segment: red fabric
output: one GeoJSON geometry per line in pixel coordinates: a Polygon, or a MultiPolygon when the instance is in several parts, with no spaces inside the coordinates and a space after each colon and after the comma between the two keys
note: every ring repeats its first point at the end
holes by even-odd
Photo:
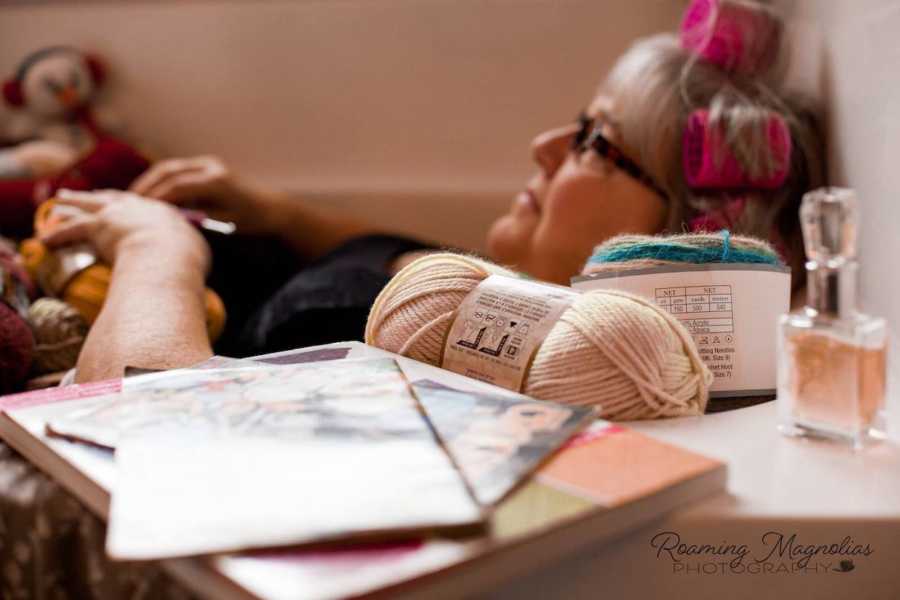
{"type": "Polygon", "coordinates": [[[52,184],[52,192],[62,188],[85,190],[106,189],[127,189],[133,181],[149,167],[149,161],[125,143],[110,137],[103,137],[98,140],[93,150],[70,170],[59,177],[52,184]]]}
{"type": "Polygon", "coordinates": [[[34,340],[30,329],[24,319],[4,303],[0,301],[0,396],[21,389],[29,370],[33,356],[34,340]]]}
{"type": "Polygon", "coordinates": [[[0,180],[0,233],[14,237],[27,236],[32,228],[32,218],[37,205],[34,201],[35,189],[40,180],[0,180]]]}
{"type": "Polygon", "coordinates": [[[12,277],[14,281],[23,287],[28,297],[32,299],[36,298],[37,289],[31,277],[24,267],[20,264],[14,247],[0,243],[0,276],[5,271],[12,277]]]}
{"type": "MultiPolygon", "coordinates": [[[[0,233],[16,237],[25,237],[31,234],[33,227],[33,216],[37,205],[62,188],[81,190],[112,189],[127,189],[133,181],[149,167],[149,161],[129,145],[111,137],[99,135],[92,151],[67,171],[56,178],[44,179],[0,180],[0,233]]],[[[90,122],[86,121],[86,125],[92,129],[90,122]]]]}

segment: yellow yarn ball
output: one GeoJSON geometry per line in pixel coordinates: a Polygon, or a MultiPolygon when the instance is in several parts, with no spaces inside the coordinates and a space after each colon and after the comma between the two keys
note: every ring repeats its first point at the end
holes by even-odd
{"type": "Polygon", "coordinates": [[[207,288],[205,291],[205,302],[206,324],[208,335],[211,341],[217,340],[222,333],[224,329],[226,321],[226,310],[223,302],[219,296],[211,289],[207,288]]]}
{"type": "Polygon", "coordinates": [[[55,203],[52,198],[41,203],[37,208],[34,215],[34,229],[36,234],[40,235],[50,230],[55,225],[62,221],[62,217],[55,217],[52,211],[55,203]]]}
{"type": "MultiPolygon", "coordinates": [[[[75,308],[90,326],[97,319],[106,297],[110,282],[111,270],[106,264],[95,264],[82,270],[73,276],[62,290],[43,289],[47,295],[57,295],[65,302],[75,308]]],[[[41,277],[41,272],[53,268],[53,255],[42,242],[36,239],[27,239],[20,244],[20,252],[23,257],[25,268],[36,281],[41,282],[46,278],[41,277]]],[[[226,309],[220,297],[212,290],[207,288],[205,292],[205,304],[207,332],[211,341],[217,340],[224,328],[226,320],[226,309]]]]}
{"type": "MultiPolygon", "coordinates": [[[[77,309],[89,324],[93,324],[102,308],[110,282],[111,270],[108,266],[99,264],[87,268],[77,274],[65,288],[62,294],[62,299],[77,309]]],[[[212,290],[207,287],[204,297],[207,333],[211,341],[217,340],[224,328],[226,317],[226,310],[220,297],[212,290]]]]}
{"type": "Polygon", "coordinates": [[[91,326],[95,322],[102,308],[110,284],[111,270],[107,265],[96,264],[82,270],[73,277],[62,291],[61,298],[76,309],[91,326]]]}
{"type": "MultiPolygon", "coordinates": [[[[613,291],[591,291],[580,295],[555,324],[537,351],[521,392],[535,398],[577,405],[595,405],[603,418],[618,420],[648,419],[702,414],[705,409],[712,376],[701,359],[691,336],[676,319],[647,300],[626,293],[613,291]]],[[[482,280],[493,274],[516,276],[506,269],[482,260],[453,254],[435,254],[417,260],[400,271],[383,290],[372,307],[366,329],[366,343],[439,367],[444,340],[460,303],[482,280]]]]}
{"type": "Polygon", "coordinates": [[[24,267],[33,281],[39,281],[39,269],[41,264],[47,259],[49,252],[45,245],[36,239],[30,238],[22,241],[19,248],[19,252],[22,257],[24,267]]]}

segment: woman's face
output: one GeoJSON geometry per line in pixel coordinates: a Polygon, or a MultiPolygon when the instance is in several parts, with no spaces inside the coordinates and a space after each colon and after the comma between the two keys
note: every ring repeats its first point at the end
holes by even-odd
{"type": "MultiPolygon", "coordinates": [[[[570,277],[579,273],[594,246],[617,234],[628,233],[654,234],[662,230],[666,213],[664,201],[653,190],[611,164],[590,149],[580,153],[572,150],[572,141],[579,128],[577,122],[539,134],[532,142],[532,156],[539,169],[526,186],[515,198],[509,211],[492,225],[487,238],[488,251],[493,259],[546,281],[568,284],[570,277]]],[[[587,115],[603,125],[602,133],[630,158],[635,159],[634,153],[622,144],[615,123],[615,105],[612,98],[602,95],[597,97],[587,111],[587,115]]]]}

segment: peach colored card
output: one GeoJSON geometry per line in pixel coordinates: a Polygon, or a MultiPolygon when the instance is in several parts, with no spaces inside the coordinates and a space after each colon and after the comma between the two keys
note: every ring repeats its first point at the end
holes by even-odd
{"type": "Polygon", "coordinates": [[[711,459],[670,445],[613,424],[598,422],[595,426],[573,439],[565,449],[539,471],[537,480],[608,507],[617,506],[657,491],[715,467],[718,463],[711,459]]]}

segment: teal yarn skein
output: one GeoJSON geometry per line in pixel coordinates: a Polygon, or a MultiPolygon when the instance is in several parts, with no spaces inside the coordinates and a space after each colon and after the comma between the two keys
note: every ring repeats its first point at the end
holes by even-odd
{"type": "Polygon", "coordinates": [[[636,269],[675,264],[699,264],[722,263],[759,264],[781,267],[785,266],[776,252],[767,242],[751,237],[734,235],[727,229],[717,233],[687,234],[667,236],[625,235],[613,237],[595,248],[584,269],[582,274],[636,269]]]}

